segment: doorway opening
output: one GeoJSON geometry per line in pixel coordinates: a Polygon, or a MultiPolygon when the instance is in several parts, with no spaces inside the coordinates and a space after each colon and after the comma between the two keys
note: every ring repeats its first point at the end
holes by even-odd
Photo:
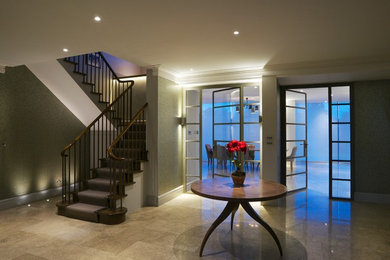
{"type": "Polygon", "coordinates": [[[256,85],[236,85],[226,86],[216,87],[207,87],[184,90],[185,99],[186,121],[185,129],[183,137],[185,142],[185,173],[187,187],[195,180],[218,177],[230,177],[230,175],[235,169],[225,148],[226,144],[232,140],[244,140],[247,144],[248,150],[245,156],[245,162],[244,169],[248,177],[259,178],[261,169],[261,117],[260,86],[256,85]]]}
{"type": "Polygon", "coordinates": [[[333,198],[352,199],[352,194],[351,190],[352,186],[351,169],[352,156],[351,120],[350,114],[351,107],[350,86],[323,86],[321,87],[283,87],[281,92],[282,102],[282,127],[281,131],[282,137],[282,182],[286,184],[289,191],[295,191],[303,189],[308,189],[313,192],[333,198]]]}

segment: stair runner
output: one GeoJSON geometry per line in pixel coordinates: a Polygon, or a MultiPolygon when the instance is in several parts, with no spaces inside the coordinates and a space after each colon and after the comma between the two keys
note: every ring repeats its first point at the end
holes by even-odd
{"type": "MultiPolygon", "coordinates": [[[[94,178],[87,180],[87,185],[88,189],[78,192],[77,196],[79,202],[70,205],[65,208],[65,216],[78,219],[95,222],[99,222],[99,211],[100,211],[108,207],[109,199],[108,201],[110,182],[110,168],[113,164],[112,160],[108,158],[102,158],[100,161],[100,167],[92,170],[94,178]]],[[[145,143],[145,123],[139,123],[135,126],[132,126],[126,134],[124,139],[118,143],[115,149],[115,154],[126,159],[128,161],[133,163],[133,171],[126,174],[126,184],[130,185],[135,183],[131,180],[134,173],[142,172],[141,167],[141,162],[146,161],[147,157],[145,143]],[[135,148],[127,149],[124,147],[129,147],[129,143],[134,145],[135,148]],[[137,134],[133,131],[134,127],[137,129],[137,134]],[[132,156],[136,158],[131,158],[132,156]]]]}

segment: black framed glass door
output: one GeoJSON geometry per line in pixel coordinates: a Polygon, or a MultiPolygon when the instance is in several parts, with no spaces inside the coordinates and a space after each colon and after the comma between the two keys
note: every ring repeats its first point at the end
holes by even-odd
{"type": "Polygon", "coordinates": [[[338,86],[328,88],[330,98],[329,107],[330,114],[329,119],[329,156],[330,160],[329,169],[329,194],[330,198],[347,199],[352,199],[352,194],[351,190],[352,186],[351,170],[352,164],[352,147],[351,116],[351,102],[350,93],[351,91],[350,86],[338,86]]]}
{"type": "Polygon", "coordinates": [[[197,89],[190,89],[185,91],[185,110],[186,120],[184,142],[185,140],[185,180],[186,188],[189,189],[190,184],[195,181],[202,179],[201,168],[201,162],[202,152],[200,148],[201,133],[200,132],[201,105],[201,91],[197,89]]]}
{"type": "Polygon", "coordinates": [[[241,121],[242,123],[241,88],[239,87],[230,88],[213,91],[212,96],[213,118],[213,123],[212,125],[213,129],[212,133],[213,137],[213,178],[215,175],[227,177],[230,176],[232,169],[231,159],[225,147],[227,143],[234,139],[237,140],[242,140],[242,128],[241,121]]]}
{"type": "Polygon", "coordinates": [[[293,191],[307,188],[307,168],[308,170],[307,161],[307,94],[305,93],[289,89],[285,91],[285,146],[284,160],[286,163],[285,180],[288,191],[293,191]]]}

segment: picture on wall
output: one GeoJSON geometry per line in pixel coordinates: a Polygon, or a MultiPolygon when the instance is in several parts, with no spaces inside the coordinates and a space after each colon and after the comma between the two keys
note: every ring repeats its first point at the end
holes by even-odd
{"type": "Polygon", "coordinates": [[[92,54],[87,54],[86,57],[86,64],[89,65],[93,66],[94,67],[100,67],[100,57],[96,54],[90,53],[92,54]]]}

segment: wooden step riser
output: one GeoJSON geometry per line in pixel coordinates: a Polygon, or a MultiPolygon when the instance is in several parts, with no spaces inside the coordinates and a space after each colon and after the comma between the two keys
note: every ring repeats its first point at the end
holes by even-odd
{"type": "Polygon", "coordinates": [[[99,222],[99,217],[97,213],[89,213],[74,211],[70,209],[65,209],[65,213],[64,216],[76,219],[93,222],[99,222]]]}

